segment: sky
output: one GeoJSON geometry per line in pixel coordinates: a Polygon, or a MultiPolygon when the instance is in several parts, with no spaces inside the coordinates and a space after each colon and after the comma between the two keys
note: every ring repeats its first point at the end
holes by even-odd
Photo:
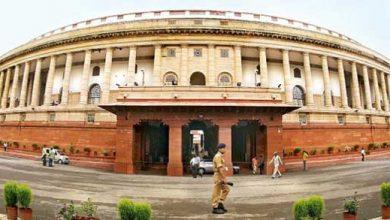
{"type": "Polygon", "coordinates": [[[109,15],[141,11],[172,9],[203,9],[226,10],[249,12],[279,16],[303,21],[339,32],[390,58],[390,0],[33,0],[13,0],[2,2],[0,17],[1,32],[0,37],[0,55],[27,42],[36,37],[51,30],[80,21],[109,15]]]}

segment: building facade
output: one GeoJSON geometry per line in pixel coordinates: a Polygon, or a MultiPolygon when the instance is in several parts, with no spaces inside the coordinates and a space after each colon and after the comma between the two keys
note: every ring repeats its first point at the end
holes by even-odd
{"type": "Polygon", "coordinates": [[[0,57],[0,139],[16,142],[28,149],[32,144],[70,146],[80,149],[91,148],[94,155],[110,152],[113,156],[113,169],[117,172],[130,173],[150,169],[163,169],[170,175],[182,175],[192,154],[198,154],[207,159],[216,153],[215,145],[223,141],[228,147],[226,159],[228,166],[236,165],[247,166],[252,157],[261,154],[268,160],[275,151],[282,154],[298,147],[308,149],[385,142],[390,139],[389,124],[390,60],[382,55],[339,33],[304,22],[267,15],[228,11],[172,10],[122,14],[83,21],[48,32],[14,49],[0,57]]]}

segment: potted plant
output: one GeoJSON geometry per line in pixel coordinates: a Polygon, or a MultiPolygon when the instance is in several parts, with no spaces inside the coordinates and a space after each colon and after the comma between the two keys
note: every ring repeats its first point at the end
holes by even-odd
{"type": "Polygon", "coordinates": [[[386,182],[381,184],[381,196],[383,204],[382,205],[382,218],[385,219],[390,219],[390,182],[386,182]]]}
{"type": "Polygon", "coordinates": [[[19,203],[19,214],[21,219],[24,220],[31,220],[32,218],[32,210],[30,207],[32,199],[32,192],[30,187],[26,184],[19,184],[17,187],[17,196],[19,203]]]}
{"type": "Polygon", "coordinates": [[[120,199],[117,205],[117,207],[120,219],[123,220],[131,219],[135,219],[136,214],[135,211],[134,203],[130,200],[126,198],[121,198],[123,199],[120,199]]]}
{"type": "Polygon", "coordinates": [[[301,148],[297,147],[298,148],[295,148],[293,152],[294,152],[294,156],[296,156],[301,152],[301,148]]]}
{"type": "Polygon", "coordinates": [[[100,219],[96,218],[97,207],[89,197],[87,201],[81,203],[81,205],[77,210],[78,215],[76,215],[75,219],[78,220],[98,220],[100,219]]]}
{"type": "Polygon", "coordinates": [[[151,218],[151,207],[149,203],[143,202],[138,202],[134,204],[135,211],[136,215],[136,219],[143,220],[150,220],[151,218]]]}
{"type": "Polygon", "coordinates": [[[310,219],[321,219],[325,208],[325,204],[323,198],[319,196],[314,195],[307,198],[304,198],[300,199],[293,204],[293,212],[294,218],[295,220],[310,219]]]}
{"type": "Polygon", "coordinates": [[[73,220],[75,218],[76,214],[76,209],[72,200],[69,205],[65,203],[64,204],[63,208],[57,213],[56,217],[61,220],[73,220]]]}
{"type": "Polygon", "coordinates": [[[354,196],[351,198],[349,198],[345,199],[344,204],[344,210],[343,216],[344,220],[356,220],[357,212],[357,211],[359,207],[359,202],[357,199],[357,192],[355,192],[354,196]]]}
{"type": "Polygon", "coordinates": [[[18,211],[17,207],[17,203],[18,199],[17,196],[17,183],[13,181],[7,181],[4,186],[4,198],[6,206],[6,211],[8,220],[16,220],[18,215],[17,212],[18,211]]]}

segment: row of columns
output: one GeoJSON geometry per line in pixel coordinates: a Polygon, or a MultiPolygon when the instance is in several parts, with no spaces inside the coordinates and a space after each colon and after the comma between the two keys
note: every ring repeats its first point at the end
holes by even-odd
{"type": "MultiPolygon", "coordinates": [[[[381,111],[380,94],[382,94],[384,105],[384,111],[389,111],[389,106],[387,91],[390,95],[390,87],[386,87],[386,81],[390,86],[390,76],[380,72],[380,77],[378,80],[377,69],[372,69],[372,75],[375,94],[375,108],[381,111]],[[381,92],[379,88],[379,82],[381,85],[381,92]]],[[[113,53],[113,48],[107,48],[106,52],[102,88],[101,102],[105,103],[109,102],[110,96],[110,84],[113,53]]],[[[306,87],[305,96],[306,106],[314,106],[313,88],[310,58],[310,54],[304,51],[303,56],[303,61],[306,87]]],[[[293,97],[292,90],[293,88],[288,50],[283,50],[282,54],[285,96],[286,103],[293,103],[293,97]]],[[[91,61],[91,50],[86,50],[82,75],[80,99],[79,103],[83,105],[87,104],[91,61]]],[[[36,60],[36,64],[32,87],[31,106],[38,106],[40,98],[41,73],[43,57],[36,60]]],[[[67,53],[65,67],[62,89],[61,104],[68,105],[70,77],[73,59],[73,53],[67,53]]],[[[352,107],[358,109],[362,109],[362,105],[359,86],[357,68],[357,64],[353,61],[351,66],[352,80],[351,88],[352,96],[352,107]]],[[[324,91],[325,107],[332,107],[332,100],[328,62],[328,56],[321,55],[324,86],[324,91]]],[[[44,105],[48,107],[51,103],[52,92],[57,56],[50,56],[50,61],[44,96],[44,105]]],[[[0,73],[0,86],[1,108],[6,108],[11,76],[11,67],[0,73]]],[[[266,48],[260,46],[259,50],[260,76],[261,87],[268,88],[269,83],[266,48]]],[[[339,82],[341,97],[341,107],[348,108],[348,101],[344,71],[343,59],[338,58],[338,64],[339,82]]],[[[208,85],[216,85],[215,62],[215,45],[208,45],[208,85]]],[[[19,107],[25,107],[28,101],[27,91],[29,79],[30,62],[24,62],[24,68],[19,107]]],[[[154,68],[152,76],[154,83],[158,84],[161,80],[161,65],[162,49],[161,45],[155,45],[154,68]]],[[[181,83],[185,85],[188,80],[188,45],[181,45],[181,55],[180,59],[181,67],[181,83]]],[[[234,77],[236,82],[242,82],[242,75],[241,46],[234,46],[234,77]]],[[[372,110],[371,93],[368,66],[362,65],[363,75],[365,99],[367,109],[372,110]]],[[[127,72],[126,81],[130,82],[134,81],[135,68],[136,64],[136,47],[132,45],[129,49],[128,71],[127,72]]],[[[13,82],[10,97],[10,108],[16,108],[16,96],[18,88],[18,80],[22,63],[14,66],[13,82]]]]}

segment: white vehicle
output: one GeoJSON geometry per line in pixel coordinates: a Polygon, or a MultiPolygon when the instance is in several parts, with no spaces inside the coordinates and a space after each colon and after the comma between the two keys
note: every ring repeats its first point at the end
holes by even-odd
{"type": "MultiPolygon", "coordinates": [[[[67,156],[61,151],[57,149],[53,149],[54,151],[54,163],[63,164],[69,164],[69,160],[68,156],[67,156]]],[[[43,151],[48,151],[46,150],[50,151],[50,148],[43,148],[43,151]]]]}

